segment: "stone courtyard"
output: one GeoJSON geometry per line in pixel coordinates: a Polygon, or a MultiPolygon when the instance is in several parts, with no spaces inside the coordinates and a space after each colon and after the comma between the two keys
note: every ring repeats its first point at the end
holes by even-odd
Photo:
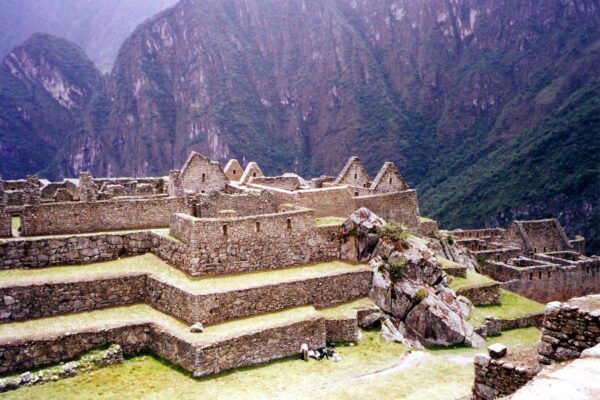
{"type": "Polygon", "coordinates": [[[237,160],[230,160],[225,167],[193,152],[180,170],[174,170],[166,177],[130,178],[97,178],[82,170],[78,179],[50,182],[32,175],[23,180],[0,181],[0,371],[1,392],[47,382],[44,368],[66,362],[74,372],[56,371],[56,380],[99,368],[150,353],[198,378],[299,356],[303,344],[313,351],[329,346],[360,349],[366,337],[390,354],[415,351],[406,362],[409,368],[413,358],[439,362],[432,352],[439,348],[460,349],[471,357],[498,337],[542,330],[541,342],[527,340],[529,348],[512,354],[517,359],[504,363],[488,354],[475,357],[474,398],[490,399],[510,394],[535,377],[543,365],[575,359],[598,341],[597,301],[572,300],[587,306],[548,305],[544,313],[544,303],[600,293],[600,258],[585,255],[585,238],[568,239],[557,220],[515,221],[506,229],[440,231],[436,222],[420,216],[416,190],[410,189],[393,163],[386,162],[372,181],[358,157],[351,157],[337,177],[323,176],[307,180],[297,175],[265,176],[257,162],[248,162],[244,169],[237,160]],[[572,320],[585,325],[586,339],[556,333],[572,320]],[[113,351],[89,358],[86,354],[109,348],[113,351]],[[585,310],[591,317],[580,317],[575,310],[585,310]],[[95,359],[94,367],[77,360],[95,359]]]}

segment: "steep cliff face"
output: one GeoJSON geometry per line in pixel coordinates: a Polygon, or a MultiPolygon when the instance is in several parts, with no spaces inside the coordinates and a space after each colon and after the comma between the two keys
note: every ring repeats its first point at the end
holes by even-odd
{"type": "Polygon", "coordinates": [[[180,165],[191,149],[223,162],[230,157],[258,161],[267,174],[290,170],[303,174],[336,173],[350,154],[360,155],[372,175],[385,159],[396,162],[411,185],[419,188],[422,212],[439,219],[444,227],[472,227],[503,222],[509,217],[541,217],[555,212],[559,203],[569,210],[562,219],[570,233],[594,233],[589,221],[598,220],[599,153],[600,0],[421,0],[185,0],[140,25],[122,47],[111,74],[85,107],[78,125],[47,172],[54,176],[75,175],[79,169],[90,169],[97,175],[158,175],[180,165]]]}
{"type": "Polygon", "coordinates": [[[0,172],[4,177],[15,178],[46,168],[53,160],[59,147],[67,140],[67,135],[77,128],[82,112],[96,91],[101,87],[102,78],[80,48],[67,41],[47,35],[37,34],[15,49],[4,58],[0,67],[0,172]]]}
{"type": "Polygon", "coordinates": [[[0,37],[0,58],[4,57],[15,47],[34,34],[40,32],[70,40],[82,47],[102,72],[110,71],[120,46],[133,31],[137,25],[158,12],[175,4],[178,0],[18,0],[0,2],[0,26],[2,30],[0,37]]]}

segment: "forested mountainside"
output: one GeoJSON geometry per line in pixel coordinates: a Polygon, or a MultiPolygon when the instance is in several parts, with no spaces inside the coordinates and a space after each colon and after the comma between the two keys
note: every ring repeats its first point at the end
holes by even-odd
{"type": "MultiPolygon", "coordinates": [[[[373,175],[384,159],[396,162],[409,182],[420,190],[421,210],[448,228],[503,224],[509,219],[557,216],[571,234],[583,233],[593,241],[591,249],[599,250],[600,128],[598,117],[600,94],[600,0],[477,0],[303,0],[184,0],[140,25],[123,44],[111,73],[98,84],[94,73],[78,85],[97,88],[78,110],[73,124],[62,129],[62,145],[53,158],[43,157],[45,176],[71,176],[85,168],[97,175],[161,175],[182,164],[191,149],[223,162],[231,157],[258,161],[268,174],[291,170],[307,175],[337,172],[350,154],[359,155],[373,175]]],[[[29,170],[7,159],[0,167],[5,176],[22,175],[29,170]]]]}

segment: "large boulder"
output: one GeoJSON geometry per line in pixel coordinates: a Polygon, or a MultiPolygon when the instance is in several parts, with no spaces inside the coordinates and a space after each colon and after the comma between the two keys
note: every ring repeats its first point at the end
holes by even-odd
{"type": "Polygon", "coordinates": [[[448,346],[470,342],[473,334],[473,328],[464,319],[460,314],[452,310],[439,296],[429,293],[417,306],[413,308],[404,320],[407,330],[417,338],[421,343],[427,347],[434,346],[448,346]]]}
{"type": "Polygon", "coordinates": [[[385,225],[385,221],[374,213],[363,207],[356,210],[342,225],[342,235],[346,238],[346,242],[343,246],[344,250],[344,258],[354,259],[362,261],[369,260],[379,241],[379,237],[376,232],[377,228],[385,225]]]}

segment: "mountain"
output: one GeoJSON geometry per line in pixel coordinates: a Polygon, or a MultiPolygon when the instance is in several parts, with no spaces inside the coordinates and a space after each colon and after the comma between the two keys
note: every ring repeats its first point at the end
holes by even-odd
{"type": "Polygon", "coordinates": [[[158,12],[175,4],[177,0],[2,0],[0,4],[0,24],[2,31],[0,38],[0,58],[4,56],[34,33],[46,33],[73,41],[84,49],[98,67],[104,72],[110,71],[120,46],[133,31],[137,25],[158,12]]]}
{"type": "Polygon", "coordinates": [[[71,130],[45,173],[54,177],[75,175],[79,169],[91,169],[95,175],[158,175],[182,164],[190,149],[222,161],[232,157],[257,160],[268,174],[291,170],[308,175],[337,172],[350,154],[360,155],[372,175],[385,159],[396,162],[409,182],[420,190],[421,211],[450,228],[505,224],[509,219],[558,216],[570,234],[581,233],[591,239],[590,249],[600,250],[599,216],[600,166],[598,103],[600,96],[600,0],[419,0],[184,0],[141,24],[122,45],[112,71],[83,110],[78,124],[71,130]]]}
{"type": "Polygon", "coordinates": [[[22,177],[26,174],[46,168],[53,161],[67,134],[79,125],[84,109],[97,92],[101,91],[103,79],[81,48],[63,39],[43,34],[36,34],[7,55],[0,67],[0,171],[6,177],[11,178],[22,177]]]}

